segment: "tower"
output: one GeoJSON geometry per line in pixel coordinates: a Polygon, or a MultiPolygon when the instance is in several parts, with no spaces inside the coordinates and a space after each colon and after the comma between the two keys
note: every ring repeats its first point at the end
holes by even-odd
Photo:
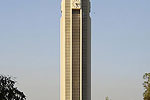
{"type": "Polygon", "coordinates": [[[88,0],[62,0],[61,7],[62,16],[61,19],[61,45],[60,49],[61,57],[60,79],[60,100],[91,100],[91,28],[90,9],[90,1],[88,0]]]}

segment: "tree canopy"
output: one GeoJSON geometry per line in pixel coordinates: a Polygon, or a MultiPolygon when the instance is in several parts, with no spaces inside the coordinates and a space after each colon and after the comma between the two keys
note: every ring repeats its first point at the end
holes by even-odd
{"type": "Polygon", "coordinates": [[[26,97],[23,92],[20,91],[16,88],[18,87],[15,87],[16,82],[12,77],[8,76],[0,75],[0,100],[26,100],[26,97]]]}
{"type": "Polygon", "coordinates": [[[150,100],[150,73],[145,73],[145,75],[143,77],[144,81],[145,80],[143,84],[143,85],[145,89],[145,91],[143,95],[144,96],[144,100],[150,100]]]}
{"type": "Polygon", "coordinates": [[[106,100],[112,100],[110,99],[109,99],[108,95],[105,99],[106,100]]]}

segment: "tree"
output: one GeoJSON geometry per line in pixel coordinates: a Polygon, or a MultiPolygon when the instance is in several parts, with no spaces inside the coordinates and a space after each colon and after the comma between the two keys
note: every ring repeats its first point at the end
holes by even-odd
{"type": "Polygon", "coordinates": [[[144,81],[145,80],[143,84],[143,85],[145,89],[145,91],[143,95],[144,96],[144,100],[150,100],[150,73],[145,73],[145,75],[143,77],[144,81]]]}
{"type": "Polygon", "coordinates": [[[26,97],[23,92],[20,91],[16,88],[18,87],[15,87],[16,82],[12,77],[8,76],[0,75],[0,100],[26,100],[26,97]]]}
{"type": "MultiPolygon", "coordinates": [[[[109,100],[109,99],[108,95],[105,99],[108,100],[109,100]]],[[[111,100],[111,99],[110,98],[110,100],[111,100]]]]}
{"type": "Polygon", "coordinates": [[[106,100],[109,100],[109,97],[106,97],[106,100]]]}

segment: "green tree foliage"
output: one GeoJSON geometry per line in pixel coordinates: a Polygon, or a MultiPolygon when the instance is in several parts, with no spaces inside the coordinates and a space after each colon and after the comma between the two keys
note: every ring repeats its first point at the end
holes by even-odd
{"type": "Polygon", "coordinates": [[[144,81],[145,80],[143,84],[143,85],[145,89],[145,91],[143,95],[144,96],[144,100],[150,100],[150,73],[145,73],[145,75],[143,77],[144,81]]]}
{"type": "Polygon", "coordinates": [[[9,77],[2,75],[0,75],[0,100],[26,100],[26,98],[23,92],[19,91],[17,88],[16,86],[15,88],[15,84],[16,82],[12,77],[8,76],[9,77]]]}
{"type": "Polygon", "coordinates": [[[106,100],[112,100],[110,99],[109,99],[108,95],[105,99],[106,100]]]}
{"type": "Polygon", "coordinates": [[[106,100],[109,100],[109,97],[106,97],[106,100]]]}

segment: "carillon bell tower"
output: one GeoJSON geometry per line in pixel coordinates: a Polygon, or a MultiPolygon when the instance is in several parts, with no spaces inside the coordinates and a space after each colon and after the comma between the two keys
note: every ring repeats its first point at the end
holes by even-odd
{"type": "Polygon", "coordinates": [[[61,58],[60,77],[60,100],[91,100],[91,27],[90,8],[90,1],[88,0],[62,0],[61,7],[62,16],[61,19],[61,48],[60,46],[61,58]]]}

